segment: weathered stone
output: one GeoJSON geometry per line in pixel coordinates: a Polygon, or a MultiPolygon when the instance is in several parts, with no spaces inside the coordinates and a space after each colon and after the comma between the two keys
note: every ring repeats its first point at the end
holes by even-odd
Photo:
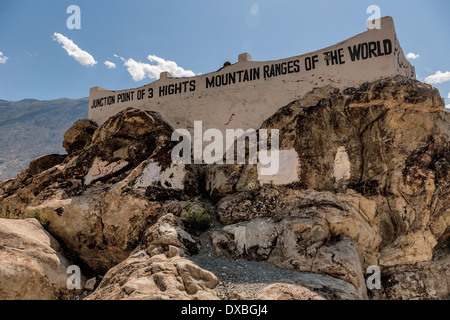
{"type": "Polygon", "coordinates": [[[163,254],[151,256],[142,250],[135,252],[123,262],[109,270],[95,292],[86,299],[89,300],[125,300],[129,299],[136,300],[184,300],[188,299],[197,300],[214,300],[218,299],[213,290],[218,282],[217,278],[210,272],[202,269],[186,258],[178,257],[168,258],[163,254]]]}
{"type": "Polygon", "coordinates": [[[138,139],[149,135],[158,136],[158,133],[165,132],[171,132],[173,130],[162,118],[158,113],[154,112],[131,108],[127,108],[111,118],[100,127],[95,133],[92,139],[92,144],[99,144],[103,142],[114,143],[126,142],[128,140],[138,139]]]}
{"type": "Polygon", "coordinates": [[[277,222],[272,219],[255,219],[251,221],[228,226],[223,229],[225,239],[218,234],[213,234],[219,239],[213,239],[213,244],[218,245],[217,249],[224,248],[234,257],[242,257],[256,261],[265,260],[283,268],[306,272],[326,273],[349,282],[357,288],[362,296],[366,296],[365,285],[358,246],[355,242],[345,238],[340,239],[343,234],[333,234],[328,222],[323,218],[309,217],[307,218],[288,218],[277,222]],[[226,244],[226,239],[230,240],[226,244]]]}
{"type": "Polygon", "coordinates": [[[207,169],[205,185],[206,183],[206,190],[212,198],[221,198],[226,195],[234,192],[242,171],[243,165],[227,165],[210,165],[207,169]]]}
{"type": "Polygon", "coordinates": [[[274,189],[265,189],[261,191],[253,191],[239,192],[222,198],[216,205],[217,211],[217,215],[219,222],[226,225],[249,220],[260,217],[271,216],[276,207],[276,200],[280,193],[280,192],[274,189]]]}
{"type": "Polygon", "coordinates": [[[270,285],[264,289],[258,298],[258,300],[325,300],[325,298],[309,289],[302,286],[298,285],[283,283],[276,283],[270,285]]]}
{"type": "Polygon", "coordinates": [[[290,217],[310,219],[314,217],[324,219],[330,227],[330,231],[335,235],[344,235],[354,240],[359,246],[368,266],[377,262],[378,248],[381,240],[378,229],[378,221],[375,217],[376,211],[376,203],[360,195],[350,192],[343,194],[334,194],[330,192],[319,192],[311,190],[306,191],[286,190],[277,191],[272,189],[263,189],[253,194],[246,192],[238,193],[225,197],[218,204],[218,210],[219,220],[227,224],[242,220],[247,221],[252,218],[263,217],[270,217],[279,220],[290,217]]]}
{"type": "Polygon", "coordinates": [[[38,158],[37,158],[31,162],[28,168],[28,172],[27,173],[32,176],[36,175],[53,167],[59,164],[65,160],[66,156],[62,155],[59,155],[54,154],[50,155],[45,155],[38,158]]]}
{"type": "Polygon", "coordinates": [[[136,197],[122,192],[123,183],[106,190],[101,186],[92,188],[80,195],[67,198],[60,192],[37,206],[27,206],[28,215],[32,214],[48,222],[49,231],[59,239],[63,240],[69,249],[77,253],[81,259],[99,274],[105,273],[108,269],[125,259],[137,245],[141,234],[149,222],[157,219],[160,204],[136,197]]]}
{"type": "MultiPolygon", "coordinates": [[[[197,206],[202,210],[213,200],[218,224],[214,220],[211,235],[214,251],[220,256],[270,262],[276,266],[325,277],[318,287],[290,280],[273,283],[260,297],[345,299],[366,298],[364,276],[368,265],[381,266],[383,290],[368,293],[371,298],[405,299],[443,298],[448,290],[449,268],[446,258],[436,258],[436,249],[447,246],[450,233],[450,169],[450,117],[437,90],[427,85],[401,77],[393,77],[342,90],[329,87],[316,89],[284,107],[264,122],[262,128],[280,129],[280,149],[292,152],[297,177],[282,185],[275,179],[260,179],[256,165],[213,165],[203,166],[172,163],[171,152],[175,142],[171,141],[172,129],[158,114],[130,108],[115,115],[98,128],[82,120],[69,130],[65,141],[69,156],[45,156],[34,161],[14,179],[0,183],[0,217],[19,219],[34,216],[60,241],[98,274],[108,273],[108,278],[92,298],[125,299],[215,298],[215,277],[191,263],[189,257],[199,252],[201,242],[185,230],[184,213],[197,206]],[[332,279],[340,281],[332,291],[325,291],[332,279]]],[[[236,290],[236,298],[249,296],[236,290]]]]}
{"type": "Polygon", "coordinates": [[[63,146],[66,151],[69,155],[82,149],[91,143],[92,137],[98,126],[96,123],[88,119],[81,119],[76,122],[65,132],[64,137],[63,146]]]}
{"type": "Polygon", "coordinates": [[[148,253],[154,252],[157,248],[159,253],[168,252],[172,248],[172,253],[169,253],[169,257],[174,255],[174,249],[171,247],[176,247],[181,254],[185,253],[189,255],[198,253],[199,249],[199,243],[188,233],[183,229],[184,225],[181,219],[169,213],[161,217],[157,222],[147,229],[143,235],[140,243],[140,247],[145,249],[148,253]]]}
{"type": "MultiPolygon", "coordinates": [[[[116,115],[95,131],[94,137],[88,141],[86,146],[68,156],[65,162],[42,172],[42,158],[37,159],[20,177],[2,185],[1,204],[1,216],[11,218],[24,218],[35,216],[46,224],[50,232],[65,243],[70,250],[79,255],[81,259],[99,274],[105,273],[108,269],[125,259],[138,244],[140,234],[144,231],[148,224],[156,221],[159,215],[160,201],[175,198],[188,200],[191,195],[198,193],[198,169],[194,166],[173,166],[170,159],[171,145],[170,139],[171,129],[157,114],[129,108],[116,115]],[[155,164],[159,170],[156,183],[147,180],[145,170],[149,164],[155,164]],[[115,158],[120,153],[123,159],[115,158]],[[37,174],[29,175],[30,170],[37,174]]],[[[83,121],[72,129],[80,129],[83,121]]]]}
{"type": "Polygon", "coordinates": [[[97,285],[97,280],[94,276],[94,278],[92,278],[86,281],[85,287],[84,285],[85,290],[92,291],[94,291],[95,287],[96,283],[97,285]]]}
{"type": "Polygon", "coordinates": [[[434,259],[433,261],[421,262],[414,265],[398,265],[382,269],[381,283],[383,291],[383,299],[402,300],[431,299],[447,299],[450,292],[450,256],[447,250],[444,256],[438,259],[434,259]]]}
{"type": "MultiPolygon", "coordinates": [[[[0,299],[5,300],[52,300],[69,298],[78,292],[67,289],[67,282],[69,275],[66,269],[72,264],[62,255],[60,245],[52,236],[45,231],[36,219],[16,220],[4,219],[0,219],[0,299]]],[[[79,280],[83,281],[84,277],[79,280]]]]}

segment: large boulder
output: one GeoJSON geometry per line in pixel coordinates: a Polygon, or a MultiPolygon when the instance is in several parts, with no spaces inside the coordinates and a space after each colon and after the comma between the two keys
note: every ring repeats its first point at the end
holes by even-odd
{"type": "Polygon", "coordinates": [[[69,155],[73,153],[84,149],[84,147],[90,144],[94,133],[97,130],[98,126],[96,123],[88,119],[81,119],[74,123],[64,134],[63,146],[66,151],[69,155]]]}
{"type": "Polygon", "coordinates": [[[50,232],[65,243],[68,248],[75,253],[91,268],[97,273],[102,274],[115,265],[126,259],[138,243],[140,235],[150,221],[155,221],[159,215],[158,211],[161,205],[157,202],[153,202],[121,192],[121,185],[106,189],[102,188],[91,188],[78,196],[66,197],[62,194],[58,193],[37,206],[29,206],[25,209],[28,215],[32,214],[45,221],[50,232]]]}
{"type": "MultiPolygon", "coordinates": [[[[80,121],[70,129],[69,136],[73,136],[78,129],[92,136],[85,139],[86,144],[67,156],[62,163],[52,166],[33,165],[17,178],[0,185],[1,216],[9,218],[24,218],[35,216],[45,221],[49,231],[67,245],[68,249],[75,253],[96,272],[102,274],[115,265],[127,258],[138,243],[141,234],[149,224],[154,223],[160,215],[161,201],[173,199],[186,200],[199,193],[199,170],[195,166],[171,164],[171,128],[158,114],[130,108],[112,117],[93,133],[86,129],[96,127],[88,122],[80,121]],[[35,174],[29,175],[32,170],[35,174]]],[[[31,164],[43,162],[40,157],[31,164]]]]}
{"type": "Polygon", "coordinates": [[[213,290],[218,284],[218,278],[212,273],[199,267],[187,258],[192,254],[198,253],[199,245],[184,229],[181,219],[169,213],[163,216],[153,225],[147,229],[143,236],[141,243],[127,259],[108,271],[101,283],[94,293],[87,298],[91,300],[120,300],[124,299],[179,300],[191,299],[196,300],[202,300],[219,299],[213,290]]]}
{"type": "Polygon", "coordinates": [[[68,131],[65,143],[69,156],[47,156],[36,160],[16,178],[0,183],[0,217],[19,219],[37,217],[54,236],[96,272],[108,275],[91,298],[125,299],[130,298],[193,299],[218,297],[214,276],[192,262],[202,246],[180,217],[196,202],[215,203],[211,237],[214,253],[221,257],[252,260],[277,266],[292,272],[311,272],[331,284],[331,278],[340,281],[333,293],[317,290],[303,282],[274,281],[260,297],[293,298],[387,298],[391,299],[440,298],[448,296],[448,265],[446,258],[437,258],[438,249],[448,246],[450,223],[449,169],[450,165],[450,117],[437,90],[425,84],[398,76],[342,90],[329,87],[316,88],[300,99],[282,108],[262,124],[262,129],[280,129],[280,147],[283,153],[280,177],[271,179],[261,176],[257,165],[212,165],[202,166],[172,163],[171,152],[176,142],[171,141],[172,128],[156,113],[130,108],[117,113],[98,128],[88,121],[81,121],[68,131]],[[364,279],[368,266],[381,267],[382,288],[379,293],[367,292],[364,279]],[[159,264],[163,266],[159,273],[144,268],[159,264]],[[346,287],[353,288],[351,295],[342,294],[346,287]]]}
{"type": "Polygon", "coordinates": [[[384,253],[392,263],[397,263],[397,255],[392,251],[411,242],[414,237],[409,236],[402,240],[405,235],[418,233],[417,238],[428,229],[434,240],[425,235],[426,246],[432,247],[444,233],[449,220],[449,209],[450,199],[448,174],[450,166],[450,117],[437,90],[425,84],[398,76],[341,91],[334,91],[315,105],[307,106],[301,99],[281,109],[264,123],[262,127],[280,130],[280,148],[286,150],[295,149],[299,159],[298,181],[291,187],[339,192],[351,189],[376,202],[380,225],[384,253]]]}
{"type": "Polygon", "coordinates": [[[326,300],[323,296],[305,287],[298,285],[286,283],[275,283],[270,285],[263,289],[262,293],[258,297],[259,300],[326,300]]]}
{"type": "MultiPolygon", "coordinates": [[[[291,198],[290,211],[283,211],[283,205],[279,205],[280,212],[273,211],[271,217],[263,218],[256,218],[249,221],[228,225],[221,230],[212,233],[212,241],[219,255],[223,255],[222,250],[224,249],[235,258],[244,258],[259,261],[268,261],[280,267],[305,272],[325,273],[344,280],[354,285],[358,290],[361,296],[366,296],[366,291],[363,267],[377,262],[377,251],[381,238],[376,230],[371,227],[366,217],[352,207],[346,202],[335,199],[334,206],[324,204],[326,196],[316,193],[316,207],[303,208],[291,198]]],[[[308,196],[298,192],[298,196],[308,196]]]]}
{"type": "Polygon", "coordinates": [[[52,155],[46,155],[39,157],[32,161],[27,169],[26,174],[32,177],[53,167],[62,163],[66,158],[66,156],[64,155],[50,154],[52,155]]]}
{"type": "MultiPolygon", "coordinates": [[[[434,258],[437,245],[447,242],[450,222],[450,195],[449,191],[450,145],[449,114],[443,110],[444,105],[438,91],[428,85],[397,76],[341,91],[330,88],[316,88],[301,99],[282,108],[263,123],[262,128],[280,129],[280,150],[295,150],[298,157],[297,181],[286,185],[264,185],[262,180],[246,189],[237,188],[243,175],[222,166],[208,169],[213,177],[220,174],[222,183],[209,189],[218,196],[216,208],[218,220],[226,226],[213,233],[212,240],[218,254],[255,260],[266,260],[285,268],[330,274],[354,284],[363,295],[365,291],[364,270],[371,265],[380,266],[386,277],[397,278],[402,274],[391,271],[398,266],[423,278],[426,271],[411,267],[417,264],[427,264],[427,270],[440,270],[434,258]]],[[[445,297],[448,287],[436,285],[448,281],[445,272],[433,272],[434,276],[428,282],[431,289],[420,295],[412,295],[413,289],[391,285],[384,297],[445,297]]]]}
{"type": "MultiPolygon", "coordinates": [[[[68,268],[71,264],[62,254],[58,241],[45,231],[39,222],[35,219],[16,220],[0,219],[0,300],[45,300],[66,299],[78,293],[67,288],[67,281],[69,277],[68,268]]],[[[84,283],[84,278],[80,278],[80,284],[84,283]]]]}
{"type": "Polygon", "coordinates": [[[374,297],[393,300],[441,299],[447,299],[450,291],[450,284],[448,280],[450,279],[450,256],[448,248],[442,256],[435,257],[432,261],[426,261],[411,265],[398,265],[382,269],[381,281],[382,287],[382,294],[374,297]]]}
{"type": "Polygon", "coordinates": [[[213,290],[217,284],[218,280],[211,272],[201,269],[188,259],[178,256],[170,258],[163,254],[151,256],[144,251],[137,251],[124,261],[108,271],[96,291],[86,299],[91,300],[204,300],[216,300],[218,299],[213,290]]]}

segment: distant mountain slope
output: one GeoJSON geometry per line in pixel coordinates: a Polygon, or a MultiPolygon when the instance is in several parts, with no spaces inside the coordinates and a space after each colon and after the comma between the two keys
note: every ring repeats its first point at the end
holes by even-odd
{"type": "Polygon", "coordinates": [[[27,167],[30,161],[42,155],[51,153],[64,154],[65,150],[62,146],[64,132],[76,121],[83,118],[87,118],[89,98],[83,98],[81,99],[61,99],[45,101],[28,99],[15,102],[0,100],[0,181],[6,180],[16,176],[18,172],[27,167]]]}

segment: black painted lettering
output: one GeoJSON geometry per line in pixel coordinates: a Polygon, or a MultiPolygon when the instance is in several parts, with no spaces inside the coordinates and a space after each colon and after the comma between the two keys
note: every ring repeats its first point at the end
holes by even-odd
{"type": "Polygon", "coordinates": [[[275,70],[275,66],[272,64],[270,67],[270,77],[272,77],[276,76],[275,70]]]}
{"type": "Polygon", "coordinates": [[[338,64],[338,55],[336,50],[334,50],[330,52],[332,65],[338,64]]]}
{"type": "Polygon", "coordinates": [[[215,76],[215,85],[216,87],[220,87],[222,84],[222,80],[221,76],[215,76]]]}
{"type": "Polygon", "coordinates": [[[368,43],[369,49],[369,58],[376,57],[377,57],[376,50],[377,45],[376,42],[373,41],[368,43]]]}
{"type": "Polygon", "coordinates": [[[236,80],[235,73],[233,72],[234,73],[229,73],[229,84],[235,84],[236,80]]]}
{"type": "Polygon", "coordinates": [[[362,43],[361,46],[361,58],[365,60],[366,59],[368,58],[368,47],[367,43],[362,43]]]}
{"type": "Polygon", "coordinates": [[[213,88],[215,86],[214,83],[214,78],[208,79],[210,78],[206,77],[206,88],[213,88]]]}
{"type": "Polygon", "coordinates": [[[264,77],[265,79],[270,78],[269,72],[270,68],[269,65],[264,65],[263,69],[264,77]]]}
{"type": "Polygon", "coordinates": [[[182,91],[182,83],[179,83],[174,85],[175,87],[175,89],[174,93],[176,94],[180,94],[182,91]]]}
{"type": "Polygon", "coordinates": [[[281,64],[275,64],[275,76],[277,76],[281,74],[281,64]]]}
{"type": "Polygon", "coordinates": [[[293,73],[293,61],[289,61],[288,64],[288,68],[287,66],[288,71],[288,75],[289,74],[293,73]]]}
{"type": "Polygon", "coordinates": [[[189,91],[195,91],[196,87],[196,82],[195,80],[191,80],[189,83],[190,86],[189,91]]]}
{"type": "Polygon", "coordinates": [[[281,71],[283,75],[287,74],[287,63],[285,62],[284,61],[281,65],[281,71]]]}
{"type": "Polygon", "coordinates": [[[259,80],[260,78],[260,69],[259,67],[257,68],[253,68],[253,80],[259,80]]]}
{"type": "Polygon", "coordinates": [[[343,59],[344,57],[343,48],[339,48],[341,49],[338,49],[338,58],[340,66],[341,64],[345,64],[345,61],[343,59]]]}
{"type": "Polygon", "coordinates": [[[249,81],[249,74],[248,70],[244,70],[244,76],[243,81],[246,82],[244,81],[249,81]]]}
{"type": "Polygon", "coordinates": [[[354,45],[353,47],[353,51],[352,48],[349,46],[348,48],[350,56],[352,61],[359,60],[360,60],[361,46],[361,44],[356,45],[358,46],[354,45]]]}
{"type": "Polygon", "coordinates": [[[384,53],[386,55],[388,55],[392,53],[392,44],[390,39],[385,39],[384,41],[383,39],[383,43],[384,53]]]}
{"type": "Polygon", "coordinates": [[[239,76],[239,82],[238,80],[239,83],[242,82],[242,75],[243,71],[241,70],[242,71],[237,71],[237,72],[239,76]]]}
{"type": "Polygon", "coordinates": [[[319,61],[318,56],[319,55],[315,55],[313,56],[312,57],[312,69],[315,69],[316,67],[316,63],[319,61]]]}
{"type": "Polygon", "coordinates": [[[306,57],[305,60],[305,70],[309,71],[310,69],[311,71],[312,67],[311,57],[306,57]]]}
{"type": "Polygon", "coordinates": [[[383,56],[384,54],[381,50],[381,45],[380,41],[377,41],[377,56],[383,56]]]}
{"type": "Polygon", "coordinates": [[[294,72],[297,73],[300,71],[300,60],[294,60],[294,72]]]}

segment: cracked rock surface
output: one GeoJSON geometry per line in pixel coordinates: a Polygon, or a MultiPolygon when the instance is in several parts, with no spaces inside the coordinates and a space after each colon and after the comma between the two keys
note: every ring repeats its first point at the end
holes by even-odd
{"type": "Polygon", "coordinates": [[[37,158],[15,178],[0,183],[0,230],[32,227],[34,232],[17,234],[17,241],[11,241],[10,231],[0,232],[0,251],[5,257],[0,260],[0,299],[44,297],[49,299],[68,298],[61,281],[67,278],[65,267],[71,264],[80,265],[87,277],[102,279],[86,299],[445,299],[449,297],[450,175],[450,117],[437,90],[427,84],[397,76],[341,90],[329,87],[316,88],[299,100],[282,107],[262,124],[263,129],[279,129],[280,150],[294,150],[298,159],[295,181],[288,184],[261,184],[256,165],[187,165],[171,163],[171,152],[176,143],[171,141],[172,128],[159,114],[131,108],[119,112],[99,127],[86,119],[78,121],[65,134],[64,147],[69,155],[50,155],[37,158]],[[206,230],[196,230],[186,216],[198,212],[212,215],[212,225],[206,230]],[[378,266],[381,271],[381,290],[368,290],[366,285],[368,266],[378,266]],[[21,242],[46,249],[40,254],[22,247],[21,242]]]}

